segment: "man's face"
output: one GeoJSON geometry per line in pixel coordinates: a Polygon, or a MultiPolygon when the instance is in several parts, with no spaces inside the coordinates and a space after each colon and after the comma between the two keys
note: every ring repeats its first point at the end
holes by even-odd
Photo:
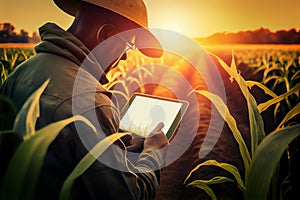
{"type": "Polygon", "coordinates": [[[109,66],[105,72],[107,72],[111,69],[116,67],[119,63],[122,60],[126,60],[127,58],[127,52],[130,51],[135,50],[135,36],[132,35],[127,33],[128,32],[123,32],[115,35],[116,38],[112,39],[111,45],[117,47],[111,53],[115,59],[109,66]]]}
{"type": "Polygon", "coordinates": [[[94,51],[96,57],[102,68],[107,72],[111,69],[117,66],[120,60],[127,60],[127,51],[135,50],[135,38],[134,31],[128,31],[133,29],[140,28],[136,24],[125,18],[118,15],[115,20],[111,20],[111,24],[107,24],[109,27],[104,27],[103,32],[99,35],[104,34],[109,30],[111,31],[109,36],[102,37],[102,41],[98,44],[94,51]]]}

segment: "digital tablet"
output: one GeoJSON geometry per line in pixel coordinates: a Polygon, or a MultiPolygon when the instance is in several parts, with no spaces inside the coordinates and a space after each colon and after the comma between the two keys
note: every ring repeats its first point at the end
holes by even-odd
{"type": "Polygon", "coordinates": [[[162,130],[166,135],[167,139],[171,139],[173,135],[181,121],[189,105],[187,101],[180,100],[167,98],[156,96],[137,93],[134,93],[129,100],[122,110],[121,115],[120,126],[120,130],[132,133],[134,135],[140,137],[146,137],[157,126],[159,122],[163,122],[164,126],[162,130]]]}

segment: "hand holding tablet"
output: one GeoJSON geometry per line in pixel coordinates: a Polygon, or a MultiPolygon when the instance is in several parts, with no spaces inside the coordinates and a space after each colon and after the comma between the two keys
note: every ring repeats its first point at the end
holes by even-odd
{"type": "Polygon", "coordinates": [[[120,129],[124,131],[129,131],[134,135],[140,137],[147,137],[154,128],[161,122],[163,122],[164,126],[162,130],[170,141],[176,129],[181,121],[184,114],[188,106],[188,102],[180,100],[166,98],[150,95],[136,93],[132,95],[129,101],[125,106],[121,114],[120,129]]]}

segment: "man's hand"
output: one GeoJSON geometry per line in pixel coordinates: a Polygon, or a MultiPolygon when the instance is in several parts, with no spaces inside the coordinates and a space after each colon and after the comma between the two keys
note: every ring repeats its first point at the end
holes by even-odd
{"type": "Polygon", "coordinates": [[[139,138],[133,137],[131,136],[130,142],[130,146],[129,144],[126,149],[128,149],[126,150],[132,152],[137,153],[141,153],[143,149],[144,143],[144,138],[139,138]]]}
{"type": "MultiPolygon", "coordinates": [[[[164,126],[165,125],[161,122],[160,122],[153,131],[149,134],[145,140],[144,145],[144,152],[150,152],[156,150],[162,149],[164,147],[169,144],[169,142],[162,130],[162,129],[164,126]]],[[[166,151],[165,151],[162,152],[164,158],[165,157],[166,151]]]]}

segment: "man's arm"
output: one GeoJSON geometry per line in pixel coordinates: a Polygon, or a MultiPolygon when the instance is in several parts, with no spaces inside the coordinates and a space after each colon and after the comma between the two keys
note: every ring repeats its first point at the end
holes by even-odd
{"type": "MultiPolygon", "coordinates": [[[[116,145],[110,148],[100,158],[98,162],[98,160],[82,175],[81,180],[87,190],[88,195],[92,198],[96,198],[103,197],[104,193],[106,198],[113,199],[153,199],[155,195],[157,187],[159,183],[160,169],[164,160],[164,156],[158,150],[164,146],[167,145],[168,141],[165,136],[161,131],[163,125],[161,124],[145,139],[144,148],[138,158],[137,165],[133,166],[126,156],[126,152],[116,145]],[[106,167],[107,163],[110,167],[106,167]]],[[[117,117],[118,113],[111,106],[101,106],[97,108],[97,118],[104,132],[109,135],[118,132],[118,124],[117,117]]],[[[91,144],[94,141],[98,141],[94,134],[91,133],[89,139],[91,144]]],[[[82,141],[77,141],[77,145],[84,149],[82,141]]]]}

